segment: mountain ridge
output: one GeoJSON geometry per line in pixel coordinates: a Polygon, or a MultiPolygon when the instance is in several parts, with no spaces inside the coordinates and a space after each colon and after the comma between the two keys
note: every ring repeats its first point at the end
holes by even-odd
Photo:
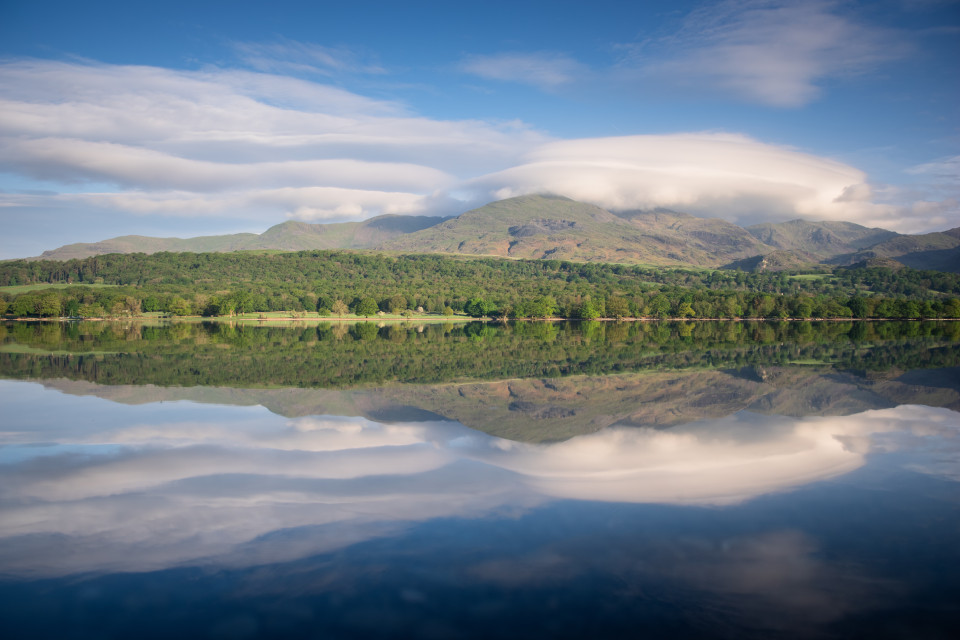
{"type": "Polygon", "coordinates": [[[452,217],[382,215],[361,222],[319,223],[289,221],[274,225],[261,234],[244,233],[183,239],[122,236],[94,243],[76,243],[48,251],[34,259],[65,260],[109,253],[202,252],[225,252],[245,250],[300,250],[355,249],[411,253],[437,253],[536,259],[547,259],[761,270],[813,268],[819,265],[843,266],[890,260],[915,268],[960,271],[960,228],[919,235],[905,235],[879,228],[871,228],[849,222],[795,220],[742,227],[718,218],[704,218],[665,209],[612,211],[556,195],[526,195],[493,202],[452,217]]]}
{"type": "Polygon", "coordinates": [[[63,260],[113,253],[202,252],[224,252],[244,250],[279,250],[283,251],[369,248],[372,244],[383,241],[395,235],[409,232],[444,221],[448,218],[424,216],[405,216],[388,214],[357,222],[317,224],[291,220],[272,226],[261,234],[247,233],[179,238],[161,238],[133,235],[122,236],[92,243],[72,243],[43,253],[32,259],[63,260]]]}

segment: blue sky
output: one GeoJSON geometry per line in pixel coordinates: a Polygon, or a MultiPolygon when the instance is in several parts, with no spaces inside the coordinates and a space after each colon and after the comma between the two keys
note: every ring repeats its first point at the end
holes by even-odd
{"type": "Polygon", "coordinates": [[[620,210],[663,206],[747,224],[765,220],[840,219],[912,233],[960,226],[960,77],[960,3],[947,0],[656,2],[269,2],[58,2],[6,0],[0,6],[0,209],[4,220],[0,258],[31,256],[63,244],[129,234],[181,236],[263,230],[283,220],[343,221],[386,213],[448,215],[500,198],[532,192],[552,192],[620,210]]]}

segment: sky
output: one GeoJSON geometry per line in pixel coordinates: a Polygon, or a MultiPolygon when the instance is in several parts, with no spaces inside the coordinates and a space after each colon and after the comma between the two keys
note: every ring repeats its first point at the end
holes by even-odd
{"type": "Polygon", "coordinates": [[[552,193],[619,210],[661,207],[747,224],[794,219],[845,220],[911,234],[960,227],[960,1],[948,0],[647,2],[595,1],[380,2],[102,1],[1,0],[0,19],[0,259],[32,256],[61,245],[132,234],[172,237],[262,231],[282,221],[339,222],[384,214],[455,215],[491,201],[528,193],[552,193]]]}

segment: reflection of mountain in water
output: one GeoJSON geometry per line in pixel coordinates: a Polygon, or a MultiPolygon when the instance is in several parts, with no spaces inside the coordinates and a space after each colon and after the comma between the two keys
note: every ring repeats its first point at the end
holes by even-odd
{"type": "MultiPolygon", "coordinates": [[[[302,409],[309,401],[336,401],[391,418],[387,423],[347,414],[281,418],[257,407],[230,407],[180,402],[132,406],[52,392],[31,383],[0,381],[0,397],[10,418],[0,433],[13,460],[0,465],[0,571],[9,575],[55,575],[74,572],[151,570],[200,560],[242,566],[295,559],[366,540],[437,518],[478,518],[506,512],[520,513],[554,499],[673,504],[726,505],[844,475],[864,465],[870,452],[894,448],[911,453],[911,465],[931,475],[946,475],[954,465],[959,413],[939,408],[904,406],[840,416],[765,416],[747,410],[659,429],[614,426],[556,442],[521,443],[480,433],[450,421],[422,421],[424,413],[392,412],[391,400],[370,392],[322,392],[291,390],[244,390],[238,400],[295,398],[302,409]],[[310,531],[295,545],[287,534],[294,530],[310,531]],[[22,428],[32,415],[43,418],[36,429],[22,428]]],[[[63,381],[52,384],[79,394],[93,392],[139,402],[151,388],[113,388],[63,381]]],[[[235,390],[166,389],[153,399],[225,399],[235,390]]],[[[619,388],[628,394],[670,379],[656,374],[648,380],[627,379],[619,388]]],[[[585,379],[582,396],[596,391],[598,403],[607,391],[585,379]]],[[[740,378],[716,372],[705,379],[712,384],[740,378]]],[[[696,404],[679,400],[683,386],[671,401],[683,411],[696,404]]],[[[510,396],[497,401],[509,413],[510,396]]],[[[540,440],[551,434],[549,428],[536,433],[540,440]]],[[[330,404],[319,404],[313,411],[328,411],[330,404]]],[[[682,419],[691,420],[699,411],[692,409],[682,419]]],[[[623,419],[608,412],[601,420],[623,419]]],[[[759,396],[747,393],[740,403],[759,396]]]]}
{"type": "Polygon", "coordinates": [[[135,404],[165,400],[188,400],[213,404],[262,405],[277,414],[289,417],[327,414],[361,416],[377,421],[416,422],[443,418],[455,420],[471,428],[511,440],[533,442],[562,440],[615,425],[661,429],[705,419],[720,418],[745,410],[760,414],[794,416],[841,416],[906,404],[921,404],[960,411],[960,368],[908,372],[890,380],[873,380],[848,373],[804,367],[766,367],[760,370],[662,372],[593,377],[581,376],[557,379],[530,379],[443,385],[402,385],[369,390],[250,389],[211,387],[102,386],[86,382],[61,380],[45,381],[46,386],[77,395],[94,395],[118,402],[135,404]]]}

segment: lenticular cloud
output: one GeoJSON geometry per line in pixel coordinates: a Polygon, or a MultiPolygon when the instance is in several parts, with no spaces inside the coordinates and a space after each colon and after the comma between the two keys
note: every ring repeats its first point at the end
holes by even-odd
{"type": "Polygon", "coordinates": [[[744,136],[726,134],[696,133],[687,134],[586,139],[552,142],[532,150],[520,165],[474,180],[474,185],[496,196],[505,197],[538,191],[552,192],[614,209],[669,207],[700,213],[734,218],[760,214],[824,218],[849,216],[852,212],[851,201],[843,196],[865,186],[866,177],[863,172],[838,162],[780,147],[765,144],[744,136]]]}

